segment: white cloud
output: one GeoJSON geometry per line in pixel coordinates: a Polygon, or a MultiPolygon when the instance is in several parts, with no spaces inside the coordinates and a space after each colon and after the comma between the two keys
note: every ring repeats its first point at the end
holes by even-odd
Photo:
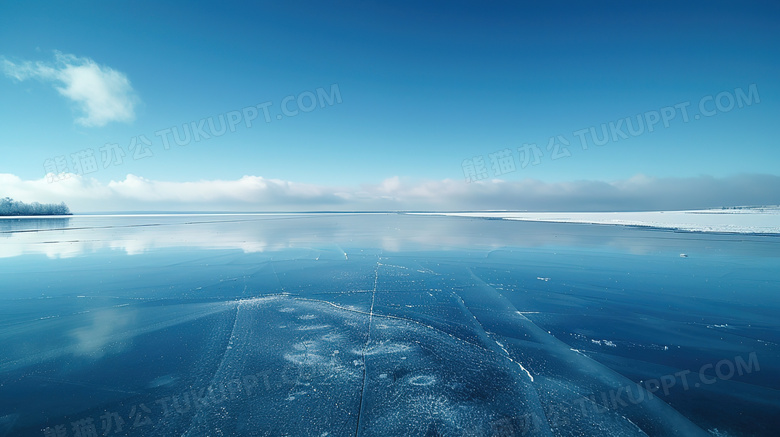
{"type": "Polygon", "coordinates": [[[56,203],[64,201],[74,212],[107,211],[267,211],[358,210],[426,210],[430,211],[471,210],[594,211],[689,210],[724,206],[780,204],[780,176],[766,175],[743,175],[724,178],[701,177],[687,178],[655,178],[640,175],[627,180],[609,182],[599,181],[581,181],[550,183],[529,179],[518,181],[482,181],[469,184],[458,180],[421,181],[392,177],[378,184],[367,184],[360,187],[339,187],[305,184],[256,176],[245,176],[236,180],[204,180],[188,182],[157,181],[129,174],[122,180],[105,183],[73,174],[59,182],[48,183],[46,177],[36,180],[23,180],[13,174],[0,174],[0,195],[27,202],[56,203]]]}
{"type": "Polygon", "coordinates": [[[16,63],[1,57],[3,71],[7,76],[19,81],[34,79],[52,83],[60,94],[76,103],[83,115],[77,118],[76,122],[86,127],[103,126],[112,121],[131,122],[135,117],[134,109],[138,99],[126,75],[111,68],[97,63],[88,58],[81,58],[55,51],[55,61],[51,63],[27,61],[16,63]]]}
{"type": "Polygon", "coordinates": [[[218,180],[187,182],[176,182],[154,181],[133,175],[127,175],[124,181],[111,181],[108,186],[112,191],[126,198],[142,201],[191,203],[206,204],[214,202],[263,203],[275,202],[280,203],[304,203],[308,200],[328,203],[337,200],[322,187],[254,176],[245,176],[237,180],[228,181],[218,180]]]}

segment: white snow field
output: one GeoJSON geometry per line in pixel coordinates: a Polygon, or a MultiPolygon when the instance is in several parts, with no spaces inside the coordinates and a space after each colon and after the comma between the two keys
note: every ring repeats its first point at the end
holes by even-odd
{"type": "Polygon", "coordinates": [[[678,211],[622,212],[512,212],[508,211],[470,212],[418,213],[451,216],[491,218],[499,218],[509,220],[600,224],[632,226],[642,226],[698,232],[780,234],[780,206],[751,208],[678,211]]]}

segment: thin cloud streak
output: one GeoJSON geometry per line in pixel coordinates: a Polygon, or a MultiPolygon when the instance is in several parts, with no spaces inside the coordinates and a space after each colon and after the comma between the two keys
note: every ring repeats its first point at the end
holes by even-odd
{"type": "Polygon", "coordinates": [[[77,175],[70,175],[58,183],[48,183],[46,177],[36,180],[24,180],[12,174],[0,174],[0,195],[27,202],[66,202],[74,212],[117,211],[312,211],[320,210],[339,211],[423,210],[428,211],[485,210],[568,211],[629,211],[684,210],[749,205],[780,205],[780,175],[740,175],[724,178],[703,176],[690,178],[657,178],[640,175],[621,181],[580,181],[549,183],[531,179],[516,181],[492,180],[469,184],[456,180],[422,181],[392,177],[378,184],[366,184],[359,187],[335,187],[306,184],[257,176],[245,176],[236,180],[206,180],[186,182],[157,181],[130,174],[123,180],[104,183],[77,175]]]}

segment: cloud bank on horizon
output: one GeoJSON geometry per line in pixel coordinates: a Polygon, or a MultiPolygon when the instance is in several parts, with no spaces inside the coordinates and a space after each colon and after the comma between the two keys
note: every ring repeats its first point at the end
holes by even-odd
{"type": "Polygon", "coordinates": [[[60,94],[75,103],[82,114],[75,121],[84,127],[100,127],[112,122],[132,122],[135,118],[135,107],[139,100],[126,75],[107,66],[100,65],[91,59],[54,51],[55,58],[54,62],[38,62],[24,61],[17,63],[0,56],[5,75],[19,82],[31,79],[36,79],[46,83],[51,83],[60,94]]]}
{"type": "Polygon", "coordinates": [[[428,211],[480,210],[579,211],[628,211],[683,210],[752,205],[780,205],[780,175],[743,175],[721,178],[704,176],[683,178],[657,178],[640,175],[624,180],[608,182],[592,180],[552,183],[531,179],[516,181],[493,180],[470,183],[454,180],[409,180],[396,177],[389,178],[378,184],[364,184],[358,187],[343,187],[307,184],[255,176],[245,176],[235,180],[203,180],[191,182],[174,182],[153,180],[130,174],[124,180],[105,182],[72,174],[53,184],[46,179],[24,180],[12,174],[0,174],[0,185],[7,196],[23,201],[66,202],[74,212],[151,211],[313,211],[317,210],[346,211],[422,210],[428,211]]]}

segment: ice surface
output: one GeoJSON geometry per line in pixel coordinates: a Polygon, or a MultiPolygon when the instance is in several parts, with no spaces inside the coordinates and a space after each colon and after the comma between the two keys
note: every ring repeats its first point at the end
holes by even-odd
{"type": "Polygon", "coordinates": [[[708,435],[713,433],[771,435],[779,411],[780,337],[777,317],[780,256],[774,236],[691,235],[643,229],[385,214],[362,215],[75,217],[54,223],[17,222],[2,229],[6,257],[0,260],[0,313],[0,435],[39,435],[93,424],[98,435],[366,435],[549,435],[708,435]],[[710,384],[717,363],[733,364],[753,353],[760,365],[710,384]],[[679,379],[665,393],[646,383],[688,370],[686,390],[679,379]]]}

